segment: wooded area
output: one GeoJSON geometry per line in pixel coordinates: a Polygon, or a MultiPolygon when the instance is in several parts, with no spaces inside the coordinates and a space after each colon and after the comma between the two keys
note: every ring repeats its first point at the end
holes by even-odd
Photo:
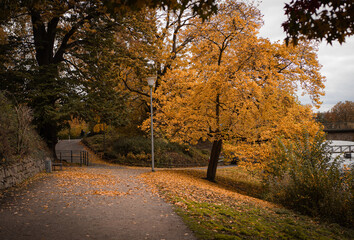
{"type": "Polygon", "coordinates": [[[194,1],[127,1],[123,4],[115,1],[39,1],[2,1],[0,28],[1,88],[20,104],[25,104],[33,110],[33,120],[40,134],[53,151],[59,131],[66,127],[73,118],[85,120],[92,132],[98,124],[103,131],[109,126],[139,131],[141,125],[147,132],[148,97],[147,76],[158,75],[154,90],[155,123],[158,137],[172,141],[195,144],[199,141],[208,141],[212,143],[208,179],[215,180],[217,163],[223,145],[226,152],[241,159],[248,159],[247,164],[264,162],[271,150],[272,143],[278,136],[290,139],[300,133],[305,126],[312,135],[321,128],[312,118],[310,107],[301,105],[296,94],[298,88],[302,88],[311,98],[315,106],[319,105],[324,86],[316,54],[317,44],[305,40],[295,41],[297,46],[287,46],[282,43],[273,43],[256,35],[262,24],[261,14],[255,6],[248,2],[232,0],[217,2],[212,0],[194,1]]]}
{"type": "MultiPolygon", "coordinates": [[[[95,151],[99,151],[104,159],[95,166],[77,172],[74,167],[55,176],[67,182],[59,187],[68,195],[81,199],[82,195],[68,194],[67,189],[73,187],[84,190],[80,181],[84,179],[91,188],[121,185],[128,192],[94,190],[93,194],[114,197],[128,195],[135,191],[146,192],[138,195],[144,203],[139,204],[151,217],[150,209],[145,208],[147,188],[134,185],[144,177],[146,183],[158,188],[165,194],[165,199],[180,207],[178,211],[201,229],[204,235],[226,238],[243,237],[276,238],[328,236],[322,228],[315,234],[308,226],[317,225],[318,217],[351,228],[354,222],[353,165],[342,165],[341,157],[334,157],[329,153],[324,128],[352,128],[353,116],[353,101],[340,102],[326,113],[314,114],[313,109],[320,107],[325,85],[317,55],[320,40],[343,43],[347,37],[353,35],[353,1],[323,0],[293,0],[284,6],[288,20],[282,25],[287,34],[285,41],[272,42],[258,34],[263,24],[262,15],[254,1],[230,0],[130,0],[126,1],[106,0],[42,0],[20,1],[0,0],[0,164],[6,166],[15,163],[21,165],[23,156],[36,154],[44,159],[49,148],[55,161],[55,147],[59,138],[84,137],[82,142],[95,151]],[[295,215],[285,219],[283,210],[266,208],[263,220],[259,223],[260,212],[254,203],[279,204],[316,218],[306,221],[304,236],[298,225],[293,225],[289,234],[289,219],[301,219],[295,215]],[[156,167],[207,166],[207,171],[194,169],[152,172],[143,176],[137,174],[147,169],[125,168],[113,164],[125,164],[131,166],[153,166],[151,149],[156,149],[156,167]],[[225,163],[236,162],[238,167],[220,170],[225,176],[217,176],[217,167],[221,157],[225,163]],[[298,96],[300,91],[313,101],[308,105],[301,104],[298,96]],[[154,148],[149,135],[153,123],[156,140],[154,148]],[[109,177],[116,172],[114,184],[102,180],[103,176],[109,177]],[[257,233],[247,233],[249,222],[257,229],[257,233]],[[155,86],[148,87],[147,78],[156,78],[155,86]],[[241,224],[236,234],[234,229],[236,217],[241,224]],[[247,222],[239,221],[238,213],[246,215],[247,222]],[[273,217],[280,226],[274,230],[273,217]],[[251,199],[250,205],[243,203],[244,199],[251,199]],[[149,119],[150,109],[153,114],[153,121],[149,119]]],[[[335,227],[330,236],[352,235],[348,230],[339,230],[335,227]]],[[[47,196],[40,198],[32,194],[33,199],[50,200],[47,196]]],[[[107,209],[113,206],[102,201],[107,209]]],[[[94,207],[92,212],[102,214],[94,207]]],[[[6,179],[14,178],[6,173],[6,179]]]]}

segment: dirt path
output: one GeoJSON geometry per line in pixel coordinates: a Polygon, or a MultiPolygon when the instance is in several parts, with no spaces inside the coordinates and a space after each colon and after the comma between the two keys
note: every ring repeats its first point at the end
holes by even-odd
{"type": "Polygon", "coordinates": [[[172,207],[154,194],[152,190],[140,181],[139,175],[150,169],[135,169],[103,165],[96,165],[88,167],[74,167],[64,168],[64,171],[57,171],[51,174],[42,174],[42,178],[35,180],[26,186],[16,190],[7,190],[0,199],[0,239],[118,239],[164,239],[168,240],[195,239],[191,231],[185,226],[180,217],[174,213],[172,207]]]}

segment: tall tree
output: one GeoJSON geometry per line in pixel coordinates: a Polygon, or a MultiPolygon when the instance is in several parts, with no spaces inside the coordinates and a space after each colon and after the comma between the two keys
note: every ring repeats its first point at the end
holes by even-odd
{"type": "Polygon", "coordinates": [[[123,84],[123,88],[129,92],[129,109],[134,109],[130,117],[133,126],[129,129],[137,129],[147,117],[147,113],[149,109],[149,89],[147,85],[146,78],[153,74],[157,74],[157,79],[154,90],[158,89],[160,85],[160,79],[165,75],[167,71],[175,68],[184,63],[183,59],[188,55],[188,46],[195,40],[196,32],[196,28],[192,21],[201,17],[193,8],[197,2],[193,0],[183,0],[166,6],[157,10],[153,9],[145,11],[140,15],[147,16],[145,21],[139,16],[135,17],[136,25],[144,25],[145,33],[145,38],[149,40],[150,44],[142,44],[142,41],[129,40],[130,46],[134,51],[130,51],[125,60],[116,69],[119,73],[123,84]]]}
{"type": "MultiPolygon", "coordinates": [[[[7,58],[8,62],[1,65],[0,74],[5,77],[0,88],[16,93],[34,109],[34,117],[40,133],[50,148],[54,150],[61,121],[64,115],[59,111],[64,110],[63,106],[72,100],[72,95],[79,97],[84,96],[82,82],[73,79],[73,69],[77,69],[74,59],[78,56],[90,42],[95,33],[108,33],[113,34],[122,19],[131,11],[136,11],[150,7],[162,7],[176,5],[178,1],[148,1],[136,0],[123,2],[106,0],[72,1],[53,0],[49,1],[36,0],[34,1],[1,1],[1,16],[0,20],[1,28],[1,39],[6,38],[7,42],[1,45],[1,56],[15,55],[13,59],[7,58]],[[20,64],[14,59],[21,59],[20,64]]],[[[192,10],[200,16],[205,17],[216,10],[214,0],[202,0],[193,2],[192,10]]],[[[137,28],[125,26],[127,31],[135,32],[137,28]]],[[[125,47],[129,47],[129,43],[125,42],[125,47]]],[[[106,41],[102,37],[99,42],[106,41]]]]}
{"type": "Polygon", "coordinates": [[[306,115],[297,101],[295,95],[296,90],[299,85],[306,89],[315,102],[319,103],[319,98],[322,94],[323,78],[318,72],[320,67],[318,63],[312,46],[306,43],[298,47],[287,47],[281,44],[272,44],[266,40],[257,38],[257,31],[261,24],[260,13],[254,6],[240,2],[229,0],[220,4],[217,15],[204,22],[194,22],[198,26],[199,34],[198,39],[190,49],[190,59],[186,60],[187,64],[180,68],[169,71],[163,79],[160,87],[156,92],[157,104],[156,119],[157,127],[164,136],[173,140],[195,143],[200,140],[208,140],[213,143],[207,174],[207,180],[215,181],[217,165],[223,142],[234,143],[262,144],[275,138],[276,134],[281,134],[282,119],[292,119],[294,124],[302,121],[300,116],[306,115]]]}
{"type": "Polygon", "coordinates": [[[16,63],[7,64],[4,74],[11,76],[4,79],[3,88],[13,92],[21,99],[29,104],[34,109],[34,119],[40,134],[45,140],[52,151],[57,141],[57,136],[63,116],[63,107],[73,95],[78,96],[80,83],[69,78],[67,74],[70,70],[65,63],[73,52],[78,51],[87,40],[86,32],[94,26],[106,27],[109,21],[104,15],[104,6],[98,1],[77,2],[73,1],[19,1],[14,11],[9,16],[7,21],[2,23],[8,34],[8,44],[3,47],[16,46],[10,53],[22,61],[20,64],[16,63]]]}
{"type": "MultiPolygon", "coordinates": [[[[139,50],[132,53],[141,57],[136,57],[134,61],[129,61],[129,63],[118,68],[122,74],[124,86],[129,92],[135,96],[135,106],[139,105],[142,112],[148,112],[149,106],[149,96],[146,82],[146,78],[152,74],[157,74],[157,78],[154,90],[158,89],[160,84],[160,79],[165,75],[167,71],[177,67],[184,63],[184,59],[188,53],[188,46],[195,40],[196,32],[196,26],[191,22],[201,16],[194,9],[196,1],[192,0],[183,0],[166,6],[160,9],[151,11],[147,15],[152,15],[151,20],[155,26],[154,31],[150,31],[150,38],[152,43],[149,49],[136,46],[139,50]],[[147,63],[151,63],[150,68],[146,68],[147,63]]],[[[140,118],[139,126],[145,118],[140,118]]]]}

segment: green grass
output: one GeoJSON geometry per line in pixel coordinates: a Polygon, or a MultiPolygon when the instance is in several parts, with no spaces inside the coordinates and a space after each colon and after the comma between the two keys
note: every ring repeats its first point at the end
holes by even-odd
{"type": "Polygon", "coordinates": [[[231,167],[229,168],[218,169],[217,173],[216,180],[219,186],[223,186],[233,191],[249,196],[258,198],[262,198],[263,194],[263,186],[260,178],[257,174],[252,174],[246,170],[239,167],[231,167]]]}
{"type": "Polygon", "coordinates": [[[256,206],[240,204],[236,208],[221,204],[215,204],[204,202],[184,201],[187,207],[186,209],[180,208],[177,209],[178,214],[184,219],[187,224],[195,233],[198,239],[351,239],[354,234],[353,230],[343,228],[335,224],[330,225],[315,223],[311,218],[303,216],[296,215],[289,211],[282,209],[273,212],[256,206]]]}
{"type": "Polygon", "coordinates": [[[327,222],[318,218],[309,217],[275,204],[262,200],[263,192],[261,180],[257,175],[252,174],[238,167],[218,169],[217,174],[216,183],[209,182],[204,179],[206,173],[205,170],[187,170],[159,171],[153,174],[149,174],[147,182],[151,182],[156,185],[166,200],[174,204],[176,212],[180,215],[188,226],[195,234],[197,238],[202,240],[217,239],[353,239],[354,233],[354,228],[344,227],[338,224],[327,222]]]}

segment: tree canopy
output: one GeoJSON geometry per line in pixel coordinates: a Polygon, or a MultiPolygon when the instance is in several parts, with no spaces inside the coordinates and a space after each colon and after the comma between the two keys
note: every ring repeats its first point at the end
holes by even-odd
{"type": "Polygon", "coordinates": [[[332,107],[332,109],[328,110],[330,111],[317,113],[316,119],[324,125],[325,129],[348,129],[353,127],[354,125],[354,102],[352,101],[345,101],[343,102],[339,102],[332,107]]]}
{"type": "Polygon", "coordinates": [[[289,4],[285,4],[285,13],[289,19],[282,24],[284,30],[287,34],[286,41],[293,40],[294,43],[297,43],[298,39],[304,36],[309,39],[318,40],[324,40],[331,44],[334,40],[340,43],[344,43],[346,38],[354,34],[354,2],[351,0],[346,1],[336,0],[292,0],[289,4]]]}
{"type": "Polygon", "coordinates": [[[135,25],[138,21],[130,21],[135,16],[133,12],[128,16],[107,14],[104,1],[16,1],[8,6],[6,18],[2,19],[1,25],[4,33],[1,55],[4,61],[1,66],[0,73],[2,80],[1,88],[12,92],[19,101],[26,102],[34,111],[34,119],[41,135],[52,149],[56,143],[58,133],[65,119],[69,119],[73,114],[80,114],[84,116],[94,118],[92,112],[96,112],[105,121],[116,122],[123,110],[123,95],[116,89],[117,83],[117,76],[112,73],[113,64],[122,56],[128,58],[127,53],[129,47],[128,38],[138,38],[141,42],[146,43],[143,31],[135,25]]]}
{"type": "MultiPolygon", "coordinates": [[[[58,132],[67,120],[79,116],[94,124],[128,125],[131,120],[137,125],[146,119],[148,92],[146,77],[156,73],[158,78],[155,90],[156,120],[161,137],[176,141],[194,143],[207,140],[213,143],[207,179],[214,180],[219,156],[223,146],[231,154],[259,146],[266,150],[277,136],[283,135],[289,138],[305,124],[314,131],[319,128],[312,120],[310,108],[301,106],[296,96],[297,89],[302,88],[312,98],[314,105],[319,105],[324,86],[316,53],[316,45],[306,41],[299,41],[297,46],[289,46],[279,43],[272,43],[257,36],[262,23],[261,14],[254,5],[241,1],[231,0],[216,2],[210,0],[192,1],[188,0],[178,1],[127,1],[123,3],[111,0],[69,1],[15,1],[5,7],[0,23],[2,31],[0,35],[1,63],[0,68],[1,88],[11,92],[20,101],[33,108],[35,121],[41,135],[53,150],[55,145],[58,132]],[[232,150],[236,145],[239,150],[232,150]]],[[[257,156],[253,155],[248,161],[254,161],[257,156]]]]}
{"type": "Polygon", "coordinates": [[[154,15],[148,12],[147,7],[153,8],[158,7],[171,9],[175,12],[188,2],[191,10],[195,15],[205,18],[216,11],[214,0],[186,1],[148,1],[136,0],[123,2],[111,0],[69,1],[61,1],[57,0],[49,1],[36,0],[34,1],[1,1],[0,35],[2,63],[0,69],[2,80],[1,88],[10,91],[21,101],[25,102],[34,109],[34,118],[41,135],[52,149],[57,141],[57,134],[64,119],[69,119],[73,112],[81,112],[88,107],[83,107],[83,100],[87,104],[91,102],[89,108],[99,112],[100,118],[114,120],[109,115],[119,114],[122,110],[124,93],[119,90],[119,79],[130,76],[147,74],[144,67],[150,59],[145,55],[148,45],[152,46],[151,37],[154,33],[154,15]],[[74,110],[73,106],[82,108],[74,110]],[[118,110],[113,113],[112,109],[118,110]]]}
{"type": "Polygon", "coordinates": [[[207,178],[214,181],[218,159],[221,151],[223,141],[234,146],[240,146],[245,143],[253,146],[271,142],[275,137],[283,134],[290,138],[295,131],[299,131],[304,121],[310,126],[315,124],[311,119],[311,111],[307,108],[300,105],[296,97],[297,87],[301,87],[307,91],[312,98],[315,104],[320,104],[319,98],[323,93],[323,78],[319,72],[320,66],[317,60],[316,51],[316,46],[309,43],[303,42],[297,47],[290,47],[277,43],[273,44],[268,41],[257,36],[257,32],[261,25],[260,13],[254,6],[230,0],[220,4],[218,14],[205,21],[193,19],[190,30],[195,34],[193,42],[189,45],[188,53],[183,59],[184,63],[166,73],[162,79],[160,87],[156,91],[157,104],[156,119],[157,127],[161,135],[175,141],[186,142],[194,144],[201,140],[213,142],[207,178]]]}

